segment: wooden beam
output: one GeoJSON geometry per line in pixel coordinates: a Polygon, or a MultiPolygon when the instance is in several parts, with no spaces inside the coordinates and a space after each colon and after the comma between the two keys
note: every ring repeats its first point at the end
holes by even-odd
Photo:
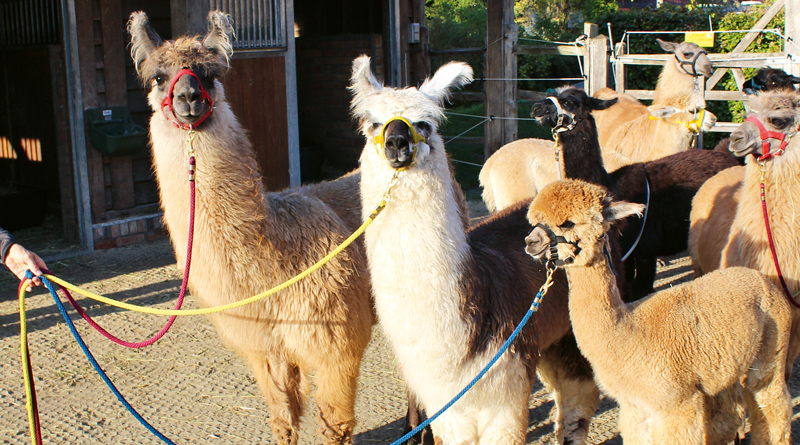
{"type": "MultiPolygon", "coordinates": [[[[714,66],[720,67],[737,68],[744,68],[759,67],[770,64],[785,65],[791,62],[787,53],[738,53],[734,55],[726,54],[709,54],[709,58],[714,66]]],[[[628,65],[664,65],[666,61],[672,58],[672,54],[636,54],[634,55],[624,55],[617,58],[619,61],[628,65]]]]}
{"type": "Polygon", "coordinates": [[[800,0],[785,0],[785,29],[784,33],[788,39],[791,38],[793,42],[785,44],[785,50],[795,61],[792,65],[788,67],[787,72],[796,76],[800,76],[800,48],[796,45],[800,45],[800,0]]]}
{"type": "Polygon", "coordinates": [[[517,98],[520,100],[524,100],[537,101],[545,99],[547,96],[547,94],[543,92],[526,90],[517,90],[517,98]]]}
{"type": "Polygon", "coordinates": [[[582,56],[586,53],[584,47],[577,45],[514,45],[513,50],[514,54],[522,54],[537,55],[546,54],[551,55],[582,56]]]}
{"type": "Polygon", "coordinates": [[[485,97],[485,93],[473,92],[453,92],[450,97],[454,100],[477,101],[483,101],[485,97]]]}
{"type": "MultiPolygon", "coordinates": [[[[513,51],[517,38],[517,26],[514,20],[514,0],[487,0],[487,26],[486,30],[487,42],[485,73],[484,77],[495,79],[515,79],[517,75],[517,61],[513,51]]],[[[513,80],[484,82],[485,102],[486,115],[517,118],[516,95],[517,82],[513,80]]],[[[503,145],[516,139],[517,133],[517,121],[513,119],[497,119],[485,124],[486,143],[484,147],[484,153],[486,158],[503,145]]]]}
{"type": "MultiPolygon", "coordinates": [[[[768,24],[783,7],[784,2],[777,0],[770,7],[762,16],[751,29],[755,29],[756,30],[765,28],[768,24]]],[[[732,53],[743,53],[756,38],[761,33],[757,32],[749,32],[731,52],[732,53]]],[[[714,73],[706,82],[706,89],[710,91],[720,80],[727,70],[724,66],[716,69],[714,73]]]]}
{"type": "Polygon", "coordinates": [[[445,49],[441,50],[435,49],[429,49],[428,51],[430,55],[443,55],[466,54],[483,54],[485,50],[484,48],[455,48],[451,49],[445,49]]]}

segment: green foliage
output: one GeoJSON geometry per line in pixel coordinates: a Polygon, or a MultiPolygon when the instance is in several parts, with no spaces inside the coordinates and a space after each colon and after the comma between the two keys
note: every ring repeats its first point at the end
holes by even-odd
{"type": "MultiPolygon", "coordinates": [[[[426,17],[430,40],[432,49],[440,50],[444,49],[481,47],[485,46],[487,17],[485,0],[433,0],[426,3],[426,17]]],[[[466,55],[458,59],[468,62],[473,69],[476,77],[483,77],[484,56],[480,55],[466,55]]],[[[431,56],[431,67],[433,72],[440,66],[454,58],[449,56],[431,56]]],[[[466,87],[466,90],[480,90],[482,85],[466,87]]]]}
{"type": "MultiPolygon", "coordinates": [[[[719,30],[742,30],[751,29],[770,5],[765,4],[761,6],[752,8],[748,13],[741,14],[735,13],[728,14],[721,18],[719,25],[719,30]]],[[[750,52],[782,52],[782,39],[775,34],[760,33],[745,51],[750,52]]],[[[741,122],[745,119],[743,101],[732,101],[715,107],[724,115],[720,119],[736,122],[741,122]]],[[[721,53],[730,53],[746,35],[746,33],[724,33],[718,35],[715,50],[721,53]]],[[[784,11],[780,11],[765,28],[783,31],[785,23],[784,11]]],[[[719,84],[724,90],[733,91],[738,90],[733,77],[729,72],[719,84]]],[[[745,78],[750,78],[755,75],[756,69],[744,69],[745,78]]]]}

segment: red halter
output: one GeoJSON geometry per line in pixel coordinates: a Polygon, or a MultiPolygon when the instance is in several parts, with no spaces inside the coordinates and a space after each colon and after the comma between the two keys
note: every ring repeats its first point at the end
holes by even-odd
{"type": "Polygon", "coordinates": [[[783,154],[791,136],[786,134],[775,131],[768,131],[760,121],[754,116],[746,118],[745,122],[751,122],[755,124],[759,130],[762,143],[762,154],[758,159],[758,161],[763,161],[783,154]],[[770,153],[770,139],[776,139],[781,141],[779,148],[774,152],[770,153]]]}
{"type": "Polygon", "coordinates": [[[168,94],[161,103],[161,108],[165,118],[169,121],[176,127],[185,130],[189,130],[197,127],[210,116],[213,110],[213,100],[206,90],[204,89],[200,80],[192,70],[185,68],[178,72],[171,81],[168,94]],[[203,102],[208,101],[208,109],[198,120],[191,124],[182,124],[176,120],[173,108],[173,90],[178,80],[185,75],[190,75],[195,78],[198,82],[201,93],[201,98],[203,102]],[[164,109],[169,108],[169,113],[164,109]]]}

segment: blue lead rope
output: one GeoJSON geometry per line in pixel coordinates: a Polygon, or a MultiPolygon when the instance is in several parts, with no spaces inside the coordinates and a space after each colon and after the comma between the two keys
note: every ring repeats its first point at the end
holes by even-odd
{"type": "Polygon", "coordinates": [[[533,303],[523,318],[509,337],[502,345],[499,350],[489,362],[471,382],[443,407],[432,416],[411,431],[392,443],[391,445],[399,445],[404,443],[427,426],[453,405],[471,389],[490,369],[499,359],[509,347],[524,327],[532,315],[538,308],[543,296],[544,291],[540,290],[534,299],[533,303]]]}
{"type": "MultiPolygon", "coordinates": [[[[50,292],[62,316],[66,322],[74,337],[80,346],[87,358],[98,373],[117,398],[134,417],[146,428],[157,437],[167,444],[172,445],[176,444],[166,437],[145,420],[128,402],[111,381],[95,359],[82,339],[77,331],[64,306],[57,294],[50,281],[45,276],[39,277],[50,292]]],[[[25,277],[31,279],[35,276],[28,270],[25,277]]]]}

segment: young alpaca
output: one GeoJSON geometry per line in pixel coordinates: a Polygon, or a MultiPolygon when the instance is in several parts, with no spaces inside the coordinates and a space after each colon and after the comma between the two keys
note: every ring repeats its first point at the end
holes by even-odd
{"type": "MultiPolygon", "coordinates": [[[[525,313],[546,276],[543,266],[530,261],[517,243],[530,230],[523,205],[506,210],[467,230],[463,223],[463,209],[459,209],[460,192],[454,183],[441,137],[436,132],[437,123],[443,118],[442,103],[450,89],[471,81],[473,71],[464,63],[450,63],[441,68],[419,88],[395,89],[381,86],[369,68],[370,59],[364,56],[354,60],[351,89],[353,93],[352,110],[367,141],[361,156],[361,197],[365,217],[383,198],[389,184],[394,183],[385,208],[365,232],[365,243],[379,322],[393,348],[406,383],[430,415],[440,409],[483,368],[525,313]]],[[[540,353],[569,333],[565,283],[560,273],[538,309],[512,346],[477,385],[432,424],[434,436],[445,444],[524,444],[527,429],[529,396],[540,353]]],[[[560,436],[577,437],[573,443],[584,443],[593,406],[583,412],[584,417],[558,426],[560,436]]],[[[540,359],[560,360],[555,352],[540,359]]],[[[556,400],[574,402],[570,396],[556,400]]]]}
{"type": "MultiPolygon", "coordinates": [[[[209,13],[210,32],[204,37],[186,37],[164,43],[150,27],[145,13],[132,13],[128,26],[131,37],[131,54],[141,79],[150,89],[148,99],[153,111],[150,124],[154,161],[164,215],[179,265],[185,261],[190,209],[188,172],[187,133],[170,122],[195,126],[196,174],[197,191],[193,254],[189,288],[203,307],[217,306],[255,295],[296,276],[335,248],[360,225],[359,175],[350,175],[335,181],[278,193],[266,193],[250,141],[226,101],[220,78],[230,66],[232,25],[228,16],[218,12],[209,13]],[[172,90],[171,80],[186,67],[192,72],[176,79],[172,90]],[[213,111],[201,124],[197,123],[212,107],[205,94],[213,101],[213,111]]],[[[354,406],[359,363],[369,341],[375,317],[371,301],[368,272],[362,246],[348,248],[314,274],[285,291],[238,309],[208,315],[224,342],[247,361],[269,405],[273,440],[282,445],[298,443],[297,430],[308,389],[308,374],[315,374],[319,431],[325,444],[350,444],[355,423],[354,406]]]]}
{"type": "MultiPolygon", "coordinates": [[[[664,51],[674,54],[674,58],[669,59],[665,64],[656,85],[653,106],[664,106],[669,104],[673,96],[689,94],[698,91],[697,82],[703,82],[702,77],[710,77],[713,73],[713,68],[710,60],[705,50],[694,43],[688,42],[676,43],[655,39],[664,51]]],[[[614,136],[615,131],[625,122],[647,114],[647,109],[633,97],[605,88],[595,92],[594,97],[606,100],[619,96],[621,100],[616,105],[605,110],[599,110],[594,113],[597,126],[600,145],[604,147],[614,136]]]]}
{"type": "Polygon", "coordinates": [[[643,205],[612,201],[604,188],[581,181],[566,181],[549,184],[531,204],[528,217],[534,229],[526,239],[526,250],[533,258],[563,261],[570,287],[569,302],[570,317],[579,347],[592,365],[597,381],[620,404],[620,432],[626,444],[698,444],[728,442],[708,431],[724,430],[731,439],[739,424],[719,425],[720,417],[706,405],[708,399],[738,389],[739,382],[744,383],[744,395],[751,414],[751,444],[789,444],[791,427],[790,396],[783,375],[791,316],[789,307],[778,287],[755,270],[743,268],[724,269],[694,281],[656,293],[639,302],[628,304],[622,303],[608,259],[606,235],[613,221],[643,212],[643,205]],[[557,258],[551,256],[555,247],[557,258]]]}
{"type": "MultiPolygon", "coordinates": [[[[710,179],[700,190],[692,205],[690,241],[689,246],[694,270],[698,276],[721,267],[742,266],[758,270],[780,286],[780,282],[773,260],[764,219],[760,189],[761,169],[756,158],[765,154],[764,141],[756,124],[752,121],[745,121],[731,135],[731,150],[739,156],[746,156],[746,165],[725,171],[710,179]]],[[[800,234],[796,209],[800,201],[800,139],[797,135],[800,124],[800,93],[793,90],[764,92],[751,99],[749,104],[755,119],[769,131],[784,135],[789,142],[784,148],[784,152],[764,161],[765,200],[770,228],[779,264],[790,294],[796,296],[800,290],[800,263],[796,254],[800,248],[800,234]]],[[[787,362],[787,376],[791,375],[793,363],[800,353],[800,309],[793,307],[793,322],[787,362]]],[[[779,153],[782,143],[773,137],[769,142],[769,154],[779,153]]]]}

